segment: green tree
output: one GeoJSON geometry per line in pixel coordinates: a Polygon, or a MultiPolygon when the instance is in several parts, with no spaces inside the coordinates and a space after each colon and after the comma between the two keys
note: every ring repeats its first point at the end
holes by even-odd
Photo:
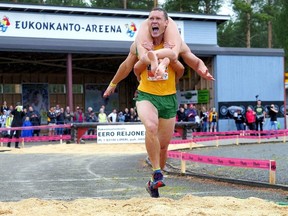
{"type": "Polygon", "coordinates": [[[229,46],[236,45],[228,38],[233,38],[237,40],[236,44],[240,47],[260,47],[266,48],[279,47],[280,44],[275,41],[275,33],[272,28],[275,22],[275,17],[281,7],[279,5],[279,0],[244,0],[232,0],[233,9],[237,17],[230,22],[224,24],[218,29],[219,43],[220,46],[229,46]],[[245,45],[242,43],[245,39],[245,45]]]}
{"type": "Polygon", "coordinates": [[[98,8],[121,9],[134,9],[149,10],[153,8],[155,1],[153,0],[91,0],[91,6],[94,7],[98,8]]]}
{"type": "Polygon", "coordinates": [[[167,11],[184,12],[202,13],[207,14],[216,14],[219,10],[223,1],[224,0],[167,0],[163,5],[163,9],[164,7],[167,11]]]}
{"type": "Polygon", "coordinates": [[[275,39],[277,43],[277,44],[281,44],[279,45],[284,48],[285,52],[285,57],[286,55],[285,61],[286,65],[285,70],[288,71],[288,36],[287,38],[288,32],[288,28],[287,24],[288,20],[288,1],[286,0],[280,0],[278,5],[279,9],[278,13],[276,13],[275,18],[273,23],[275,34],[275,39]]]}
{"type": "Polygon", "coordinates": [[[12,2],[17,3],[40,4],[56,5],[59,6],[90,6],[83,0],[12,0],[12,2]]]}

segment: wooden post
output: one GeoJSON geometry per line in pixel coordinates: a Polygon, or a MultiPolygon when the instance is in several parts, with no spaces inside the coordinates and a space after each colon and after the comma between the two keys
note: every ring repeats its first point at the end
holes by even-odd
{"type": "Polygon", "coordinates": [[[21,145],[23,149],[24,147],[24,138],[22,138],[22,140],[21,145]]]}
{"type": "Polygon", "coordinates": [[[185,174],[186,172],[186,162],[184,159],[183,161],[182,154],[181,152],[181,174],[185,174]]]}
{"type": "Polygon", "coordinates": [[[189,142],[189,148],[191,151],[193,143],[193,142],[191,142],[193,141],[189,142]]]}
{"type": "Polygon", "coordinates": [[[259,132],[258,137],[258,144],[262,143],[261,142],[261,136],[259,132]]]}
{"type": "Polygon", "coordinates": [[[283,143],[287,142],[286,141],[286,130],[284,133],[283,139],[283,143]]]}
{"type": "Polygon", "coordinates": [[[274,160],[270,160],[270,164],[269,175],[269,183],[271,184],[275,184],[276,182],[276,161],[274,160]]]}

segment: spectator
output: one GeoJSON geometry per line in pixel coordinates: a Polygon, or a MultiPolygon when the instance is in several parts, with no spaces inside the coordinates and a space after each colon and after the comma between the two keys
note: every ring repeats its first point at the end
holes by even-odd
{"type": "Polygon", "coordinates": [[[7,112],[5,109],[2,114],[1,112],[0,115],[0,129],[1,127],[4,128],[5,126],[7,116],[7,112]]]}
{"type": "Polygon", "coordinates": [[[93,111],[93,108],[92,107],[88,107],[87,109],[87,113],[85,114],[85,118],[86,120],[88,116],[90,116],[93,111]]]}
{"type": "Polygon", "coordinates": [[[178,123],[179,122],[185,122],[186,121],[186,117],[185,110],[183,106],[180,106],[178,112],[177,110],[177,115],[176,115],[178,123]]]}
{"type": "Polygon", "coordinates": [[[217,132],[217,128],[218,116],[218,112],[217,114],[216,109],[217,108],[213,107],[211,112],[209,114],[210,132],[217,132]]]}
{"type": "Polygon", "coordinates": [[[2,106],[1,107],[1,111],[0,109],[1,114],[4,114],[4,111],[8,111],[9,109],[7,105],[7,103],[8,102],[4,101],[2,106]]]}
{"type": "MultiPolygon", "coordinates": [[[[270,117],[270,130],[274,130],[275,132],[276,134],[277,132],[278,127],[277,120],[277,116],[278,110],[276,110],[274,104],[271,104],[269,108],[268,106],[268,113],[270,117]]],[[[276,135],[276,139],[278,138],[276,135]]]]}
{"type": "Polygon", "coordinates": [[[125,108],[124,113],[125,114],[123,114],[125,118],[125,122],[129,122],[130,120],[130,113],[128,108],[125,108]]]}
{"type": "MultiPolygon", "coordinates": [[[[195,104],[190,104],[188,108],[185,112],[187,122],[190,122],[195,123],[196,126],[196,121],[197,111],[194,105],[195,104]]],[[[189,126],[187,126],[186,129],[187,130],[189,129],[190,131],[192,127],[193,128],[196,128],[191,126],[191,125],[189,126]]],[[[193,131],[195,130],[193,129],[191,130],[193,131]]]]}
{"type": "Polygon", "coordinates": [[[7,113],[8,111],[7,115],[9,115],[11,111],[12,112],[14,109],[13,105],[10,105],[8,110],[7,113]]]}
{"type": "Polygon", "coordinates": [[[188,108],[188,104],[184,103],[186,104],[183,104],[184,109],[185,113],[188,108]]]}
{"type": "Polygon", "coordinates": [[[265,114],[265,110],[263,106],[261,104],[261,100],[259,100],[258,99],[257,104],[255,108],[256,116],[255,128],[257,132],[259,129],[260,126],[260,131],[263,131],[264,118],[265,114]]]}
{"type": "MultiPolygon", "coordinates": [[[[13,116],[13,120],[11,124],[12,129],[10,134],[10,138],[12,138],[14,135],[14,131],[15,133],[15,138],[19,138],[21,134],[21,130],[16,130],[16,133],[13,129],[13,127],[21,127],[23,123],[22,118],[23,120],[24,115],[25,115],[23,111],[23,107],[20,102],[17,102],[15,108],[11,113],[13,116]]],[[[19,141],[16,141],[15,144],[15,148],[20,148],[19,145],[19,141]]],[[[11,147],[11,143],[10,140],[7,144],[7,147],[11,147]]]]}
{"type": "Polygon", "coordinates": [[[118,114],[118,122],[125,122],[125,117],[123,113],[123,112],[120,111],[118,114]]]}
{"type": "MultiPolygon", "coordinates": [[[[56,112],[56,124],[59,125],[64,125],[64,118],[65,120],[64,112],[64,108],[60,108],[60,110],[57,114],[56,112]]],[[[56,128],[56,131],[57,135],[63,135],[63,131],[64,131],[63,127],[61,128],[56,128]]]]}
{"type": "Polygon", "coordinates": [[[130,108],[130,113],[129,111],[130,117],[129,122],[137,122],[137,118],[138,118],[137,114],[134,108],[130,108]]]}
{"type": "Polygon", "coordinates": [[[113,123],[117,122],[117,111],[118,110],[114,109],[113,110],[108,116],[108,121],[113,123]]]}
{"type": "MultiPolygon", "coordinates": [[[[33,129],[30,129],[26,130],[22,130],[21,137],[32,137],[33,135],[33,129]]],[[[31,121],[30,120],[28,115],[27,117],[26,115],[25,120],[23,123],[23,127],[31,127],[32,125],[31,121]]]]}
{"type": "MultiPolygon", "coordinates": [[[[52,106],[51,106],[49,111],[48,112],[47,117],[48,115],[48,126],[55,126],[56,124],[56,117],[57,117],[55,112],[55,108],[52,106]]],[[[55,134],[55,129],[56,128],[53,127],[49,128],[49,137],[52,136],[56,135],[55,134]]]]}
{"type": "MultiPolygon", "coordinates": [[[[89,112],[87,113],[88,115],[86,117],[86,122],[97,122],[98,120],[98,119],[94,112],[92,111],[91,110],[89,114],[89,112]]],[[[89,128],[87,134],[90,135],[94,135],[95,133],[95,128],[89,128]]]]}
{"type": "MultiPolygon", "coordinates": [[[[64,113],[64,124],[71,124],[73,121],[73,117],[74,115],[72,111],[71,111],[69,106],[67,106],[64,113]]],[[[66,135],[70,135],[71,133],[71,129],[69,128],[65,128],[64,130],[64,134],[66,135]]]]}
{"type": "Polygon", "coordinates": [[[256,113],[254,112],[250,106],[247,107],[246,116],[246,123],[249,130],[255,130],[255,129],[256,113]]]}
{"type": "MultiPolygon", "coordinates": [[[[32,124],[32,126],[40,126],[41,124],[41,117],[38,111],[34,110],[32,106],[29,106],[27,114],[28,118],[29,116],[30,121],[32,124]]],[[[35,129],[34,128],[32,136],[33,135],[34,136],[35,135],[39,136],[40,132],[40,129],[35,129]]]]}
{"type": "MultiPolygon", "coordinates": [[[[0,128],[5,128],[6,126],[6,121],[8,117],[7,115],[7,111],[5,110],[3,110],[3,113],[0,113],[0,128]]],[[[3,137],[7,137],[7,131],[1,131],[1,136],[3,137]]]]}
{"type": "Polygon", "coordinates": [[[98,119],[99,123],[107,123],[108,121],[106,113],[105,113],[103,108],[100,108],[98,116],[98,119]]]}
{"type": "Polygon", "coordinates": [[[240,131],[244,131],[245,129],[245,123],[246,121],[244,115],[242,114],[240,109],[238,109],[234,114],[233,118],[234,118],[237,130],[240,131]]]}
{"type": "Polygon", "coordinates": [[[190,104],[189,108],[186,110],[185,114],[188,122],[195,122],[195,118],[197,114],[197,111],[194,105],[195,104],[190,104]]]}
{"type": "Polygon", "coordinates": [[[28,116],[28,111],[26,107],[23,107],[24,116],[22,120],[23,123],[25,121],[27,114],[28,116]]]}
{"type": "Polygon", "coordinates": [[[59,112],[60,114],[60,109],[61,109],[59,104],[58,103],[55,107],[55,110],[56,116],[59,112]]]}
{"type": "MultiPolygon", "coordinates": [[[[180,106],[176,114],[177,122],[186,122],[186,116],[185,112],[184,107],[180,105],[180,106]]],[[[182,125],[183,132],[182,135],[182,139],[185,139],[183,140],[187,139],[187,127],[186,125],[182,125]]]]}
{"type": "Polygon", "coordinates": [[[75,113],[74,114],[74,120],[73,118],[74,122],[79,123],[83,123],[84,119],[84,115],[82,111],[82,108],[78,107],[77,108],[77,109],[75,113]]]}
{"type": "MultiPolygon", "coordinates": [[[[12,112],[9,112],[9,114],[6,119],[5,127],[7,128],[11,128],[12,123],[13,119],[13,115],[12,112]]],[[[9,131],[8,129],[7,134],[4,134],[5,136],[6,137],[11,135],[10,130],[9,131]]]]}
{"type": "Polygon", "coordinates": [[[207,132],[208,126],[208,115],[209,115],[204,106],[202,106],[200,113],[200,117],[201,131],[203,132],[207,132]]]}

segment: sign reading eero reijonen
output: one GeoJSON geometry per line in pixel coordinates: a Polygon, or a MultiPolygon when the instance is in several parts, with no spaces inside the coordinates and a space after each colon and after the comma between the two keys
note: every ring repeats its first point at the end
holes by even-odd
{"type": "MultiPolygon", "coordinates": [[[[144,21],[144,19],[130,18],[118,18],[99,16],[89,16],[50,14],[38,13],[10,12],[3,13],[0,13],[0,36],[21,37],[46,38],[69,39],[89,40],[134,41],[135,37],[138,33],[140,24],[144,21]]],[[[180,30],[183,32],[183,22],[179,21],[177,24],[180,30]]]]}
{"type": "Polygon", "coordinates": [[[145,141],[145,128],[143,124],[138,124],[128,125],[122,124],[124,125],[116,125],[110,124],[112,125],[98,125],[97,128],[97,143],[144,143],[145,141]]]}

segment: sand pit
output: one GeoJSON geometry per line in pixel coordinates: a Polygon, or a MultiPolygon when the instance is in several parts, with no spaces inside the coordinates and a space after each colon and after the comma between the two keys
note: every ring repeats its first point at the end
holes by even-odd
{"type": "MultiPolygon", "coordinates": [[[[91,215],[112,216],[122,215],[127,216],[167,216],[173,215],[181,216],[188,215],[195,216],[199,215],[203,216],[207,215],[220,216],[230,215],[232,216],[236,215],[267,216],[288,216],[288,205],[281,205],[256,198],[241,199],[230,197],[200,197],[187,195],[180,199],[158,198],[160,199],[144,198],[135,198],[123,200],[93,199],[89,198],[85,199],[79,199],[70,201],[56,200],[43,200],[35,198],[23,200],[18,202],[0,202],[0,216],[19,216],[47,216],[63,216],[87,216],[91,215]]],[[[62,153],[69,154],[131,154],[146,153],[144,144],[99,145],[87,144],[82,145],[78,144],[52,144],[19,149],[14,149],[0,148],[3,152],[0,154],[36,154],[47,153],[58,154],[62,153]]]]}
{"type": "Polygon", "coordinates": [[[125,200],[86,199],[82,199],[71,201],[47,201],[36,199],[29,199],[14,203],[0,203],[0,215],[19,216],[57,216],[88,216],[92,215],[111,216],[116,216],[120,215],[129,216],[180,216],[202,216],[206,215],[221,216],[233,216],[237,215],[250,216],[287,216],[288,207],[282,206],[255,198],[244,199],[238,199],[231,197],[204,197],[186,196],[179,200],[175,200],[164,198],[154,199],[146,198],[142,199],[136,198],[125,200]]]}

